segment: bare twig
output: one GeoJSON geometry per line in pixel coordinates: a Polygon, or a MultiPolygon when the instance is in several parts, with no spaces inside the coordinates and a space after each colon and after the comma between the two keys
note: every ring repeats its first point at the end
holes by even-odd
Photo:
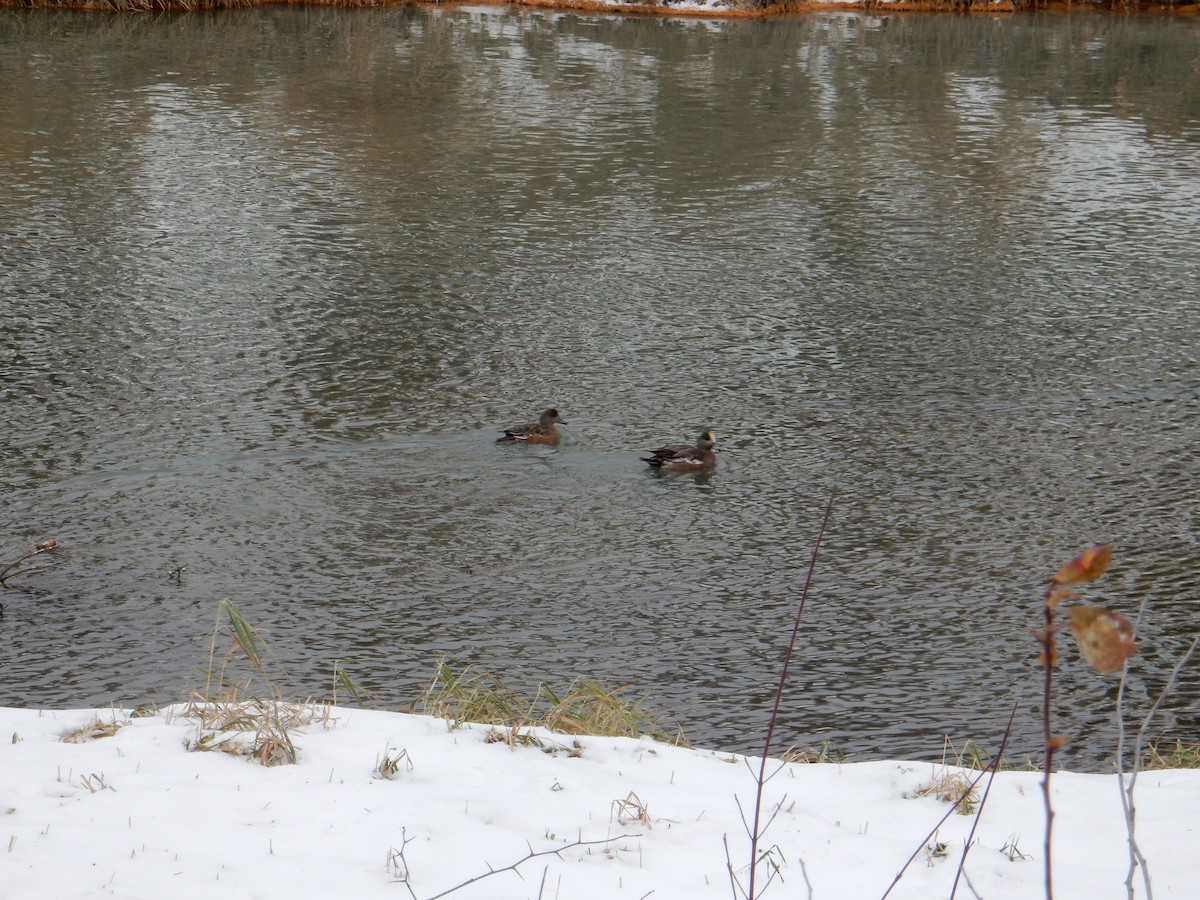
{"type": "Polygon", "coordinates": [[[1045,627],[1039,638],[1042,645],[1044,676],[1042,709],[1044,744],[1044,769],[1042,783],[1043,802],[1046,820],[1044,846],[1045,888],[1046,900],[1053,900],[1052,863],[1052,825],[1054,816],[1050,785],[1054,754],[1060,743],[1052,734],[1051,721],[1051,707],[1053,672],[1056,661],[1054,607],[1050,600],[1052,585],[1047,590],[1047,597],[1044,607],[1045,627]]]}
{"type": "Polygon", "coordinates": [[[973,822],[964,847],[958,866],[953,887],[950,896],[950,900],[954,900],[960,879],[964,874],[965,861],[974,840],[974,836],[986,804],[991,787],[994,782],[994,776],[998,771],[1011,736],[1011,731],[1017,708],[1015,701],[997,754],[989,764],[989,768],[993,769],[993,777],[989,779],[976,810],[973,822]]]}
{"type": "Polygon", "coordinates": [[[564,846],[542,851],[535,851],[531,848],[525,856],[511,864],[498,868],[488,867],[488,871],[468,879],[440,893],[431,896],[426,900],[437,900],[470,885],[492,876],[506,872],[512,872],[520,877],[518,870],[520,866],[536,858],[553,855],[560,858],[563,852],[580,847],[610,844],[620,840],[640,838],[640,834],[623,834],[604,839],[587,841],[580,839],[564,846]]]}
{"type": "MultiPolygon", "coordinates": [[[[830,493],[820,527],[809,560],[805,581],[802,588],[774,697],[756,780],[756,792],[752,827],[748,828],[750,839],[750,867],[745,895],[748,900],[756,900],[756,877],[759,858],[759,841],[776,814],[771,815],[766,824],[762,824],[762,806],[764,787],[767,780],[766,769],[783,698],[790,665],[798,635],[802,615],[811,587],[820,546],[828,527],[836,494],[836,488],[830,493]]],[[[729,873],[733,879],[732,866],[729,873]]]]}
{"type": "MultiPolygon", "coordinates": [[[[937,834],[942,825],[959,810],[959,804],[953,803],[945,814],[928,833],[898,872],[892,882],[881,896],[881,900],[885,900],[902,878],[906,870],[926,846],[937,834]]],[[[963,797],[970,793],[986,774],[993,773],[999,766],[999,757],[995,757],[988,765],[975,779],[963,793],[963,797]]]]}
{"type": "MultiPolygon", "coordinates": [[[[1112,556],[1112,544],[1098,544],[1084,550],[1065,565],[1050,579],[1044,594],[1044,628],[1034,634],[1041,646],[1041,660],[1044,670],[1042,721],[1045,745],[1045,757],[1042,788],[1046,819],[1044,853],[1046,900],[1053,900],[1052,833],[1054,814],[1051,791],[1053,760],[1055,752],[1068,744],[1066,735],[1053,735],[1051,725],[1051,708],[1053,671],[1057,662],[1056,635],[1060,627],[1055,622],[1056,608],[1063,600],[1077,597],[1070,586],[1093,581],[1106,572],[1112,556]]],[[[1110,673],[1119,668],[1137,648],[1126,630],[1133,630],[1128,622],[1118,615],[1107,610],[1096,610],[1076,605],[1069,610],[1071,628],[1076,632],[1082,656],[1099,672],[1110,673]],[[1081,632],[1091,635],[1086,643],[1080,636],[1081,632]]]]}
{"type": "Polygon", "coordinates": [[[730,880],[731,894],[736,900],[739,887],[735,873],[729,849],[728,839],[728,835],[723,835],[723,841],[726,861],[726,865],[730,880]]]}
{"type": "Polygon", "coordinates": [[[0,571],[0,585],[7,586],[8,579],[34,570],[37,567],[32,567],[13,571],[19,564],[28,559],[41,554],[52,551],[57,548],[57,542],[52,538],[36,545],[35,549],[19,557],[0,571]]]}
{"type": "MultiPolygon", "coordinates": [[[[1123,667],[1116,698],[1117,751],[1116,756],[1118,782],[1120,787],[1120,797],[1127,827],[1129,851],[1129,867],[1125,883],[1128,900],[1134,900],[1133,882],[1137,867],[1145,863],[1136,841],[1134,827],[1136,812],[1132,795],[1127,789],[1125,778],[1125,762],[1126,732],[1124,718],[1124,697],[1128,679],[1128,663],[1123,667]]],[[[1134,634],[1138,635],[1148,599],[1146,594],[1139,607],[1134,623],[1134,634]]],[[[1140,767],[1140,739],[1133,763],[1135,776],[1140,767]]],[[[1148,874],[1143,867],[1143,875],[1148,893],[1147,900],[1153,899],[1148,874]]]]}
{"type": "Polygon", "coordinates": [[[387,863],[388,867],[395,875],[394,880],[404,884],[412,900],[419,900],[411,884],[411,872],[405,854],[407,845],[416,838],[406,836],[406,829],[402,828],[400,849],[393,848],[389,849],[387,863]]]}
{"type": "Polygon", "coordinates": [[[1120,706],[1125,680],[1123,675],[1118,693],[1118,716],[1119,734],[1118,757],[1118,776],[1121,787],[1121,801],[1127,824],[1130,861],[1125,883],[1128,898],[1134,898],[1133,884],[1136,870],[1140,865],[1147,900],[1153,900],[1153,892],[1147,864],[1135,836],[1136,807],[1134,801],[1134,790],[1141,767],[1141,756],[1151,722],[1163,702],[1172,690],[1180,672],[1200,646],[1200,634],[1198,634],[1183,655],[1177,660],[1161,690],[1145,716],[1135,738],[1132,768],[1127,785],[1124,776],[1124,731],[1120,716],[1120,706]]]}

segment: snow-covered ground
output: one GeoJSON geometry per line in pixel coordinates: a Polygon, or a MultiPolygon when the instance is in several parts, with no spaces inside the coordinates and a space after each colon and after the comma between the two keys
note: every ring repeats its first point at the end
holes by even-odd
{"type": "MultiPolygon", "coordinates": [[[[468,725],[453,731],[440,719],[389,712],[336,708],[292,732],[298,763],[266,767],[229,752],[189,750],[202,734],[179,707],[136,718],[118,710],[51,711],[0,709],[0,895],[7,900],[84,898],[432,898],[692,900],[733,897],[725,849],[744,884],[750,843],[738,807],[752,815],[755,778],[743,757],[628,738],[568,737],[537,731],[542,748],[489,741],[489,727],[468,725]]],[[[916,854],[890,898],[948,898],[974,817],[955,813],[937,826],[950,807],[927,789],[952,771],[935,762],[892,762],[775,765],[764,795],[768,810],[779,808],[761,843],[786,882],[770,884],[765,896],[858,900],[881,897],[912,855],[916,854]]],[[[1055,773],[1053,784],[1055,896],[1061,900],[1126,896],[1127,834],[1116,775],[1055,773]]],[[[956,896],[1024,900],[1044,895],[1043,802],[1038,772],[1003,772],[994,778],[956,896]]],[[[1200,771],[1144,771],[1136,784],[1137,834],[1158,900],[1194,898],[1200,888],[1200,771]]]]}

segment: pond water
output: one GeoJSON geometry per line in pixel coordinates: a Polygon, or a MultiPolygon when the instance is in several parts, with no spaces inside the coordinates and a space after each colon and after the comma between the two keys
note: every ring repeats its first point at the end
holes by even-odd
{"type": "MultiPolygon", "coordinates": [[[[288,695],[329,697],[337,664],[391,709],[412,703],[444,655],[494,671],[522,693],[588,675],[647,703],[695,743],[745,752],[758,747],[825,505],[834,500],[803,615],[778,731],[780,747],[832,742],[855,757],[940,758],[943,736],[996,747],[1015,703],[1012,755],[1039,754],[1041,682],[1033,637],[1048,576],[1087,544],[1113,542],[1113,568],[1084,598],[1142,619],[1125,702],[1137,722],[1197,630],[1200,385],[1200,77],[1200,22],[1132,16],[881,16],[816,14],[758,22],[627,18],[452,7],[355,11],[284,9],[163,17],[0,11],[0,387],[3,397],[0,539],[5,563],[52,536],[61,549],[0,591],[0,705],[65,707],[172,702],[203,686],[220,599],[231,599],[277,654],[271,672],[288,695]],[[714,428],[722,454],[710,475],[656,476],[638,452],[714,428]],[[568,422],[558,448],[496,446],[494,437],[553,404],[568,422]]],[[[1066,644],[1056,684],[1056,729],[1072,736],[1067,765],[1097,768],[1113,753],[1115,679],[1093,673],[1066,644]]],[[[1200,679],[1194,663],[1183,671],[1153,733],[1198,739],[1200,679]]]]}

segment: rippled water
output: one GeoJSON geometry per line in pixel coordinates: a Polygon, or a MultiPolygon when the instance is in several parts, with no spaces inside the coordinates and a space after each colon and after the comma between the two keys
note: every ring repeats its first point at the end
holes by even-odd
{"type": "MultiPolygon", "coordinates": [[[[1114,568],[1088,597],[1145,618],[1128,703],[1142,711],[1197,628],[1200,224],[1200,30],[1195,22],[1131,17],[883,17],[816,15],[760,22],[644,20],[454,8],[350,12],[285,9],[157,19],[0,11],[0,372],[5,408],[0,541],[9,560],[48,536],[63,546],[49,564],[0,590],[0,704],[65,706],[171,702],[202,683],[219,599],[230,597],[267,637],[289,693],[329,695],[335,661],[389,705],[409,704],[446,654],[496,670],[522,691],[588,674],[642,696],[696,742],[744,751],[757,747],[810,553],[831,491],[837,493],[802,626],[779,739],[801,745],[829,739],[856,756],[937,757],[943,735],[995,745],[1015,702],[1014,754],[1038,752],[1039,679],[1033,638],[1046,577],[1087,543],[1113,541],[1114,568]],[[712,426],[721,440],[720,468],[710,476],[656,477],[637,452],[712,426]],[[495,446],[498,429],[532,419],[551,404],[570,422],[558,449],[495,446]]],[[[1060,729],[1074,736],[1069,763],[1096,766],[1111,752],[1113,681],[1088,672],[1068,649],[1058,682],[1060,729]]],[[[1189,666],[1158,724],[1171,737],[1198,738],[1200,679],[1189,666]]]]}

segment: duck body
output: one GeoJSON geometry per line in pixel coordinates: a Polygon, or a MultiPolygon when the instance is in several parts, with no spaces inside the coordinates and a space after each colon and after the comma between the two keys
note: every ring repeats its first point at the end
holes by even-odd
{"type": "Polygon", "coordinates": [[[497,439],[497,443],[505,443],[522,442],[540,444],[552,444],[557,443],[559,435],[557,429],[558,424],[567,424],[560,416],[558,410],[552,408],[544,411],[541,415],[538,422],[505,429],[503,435],[497,439]]]}
{"type": "Polygon", "coordinates": [[[716,465],[715,437],[712,431],[708,430],[701,434],[694,445],[682,444],[671,444],[649,451],[652,456],[640,458],[653,469],[667,469],[679,471],[693,471],[711,468],[716,465]]]}

